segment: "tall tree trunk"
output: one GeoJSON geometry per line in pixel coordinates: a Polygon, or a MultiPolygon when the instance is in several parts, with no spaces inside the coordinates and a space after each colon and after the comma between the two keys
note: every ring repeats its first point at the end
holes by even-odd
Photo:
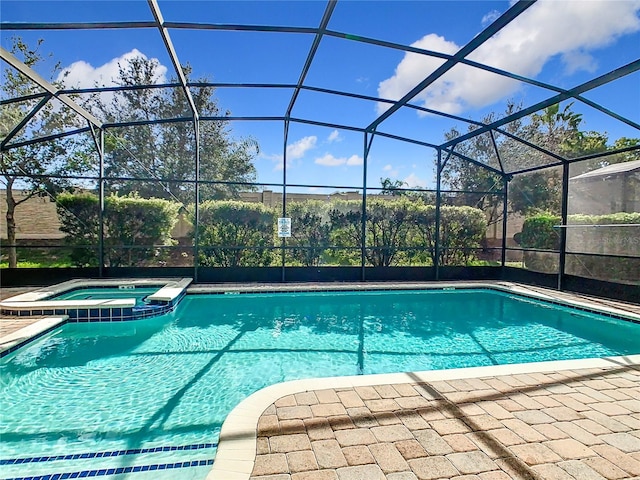
{"type": "Polygon", "coordinates": [[[13,186],[14,178],[7,178],[6,193],[7,212],[6,213],[7,240],[8,246],[8,264],[9,268],[17,268],[17,252],[15,244],[16,242],[16,226],[14,213],[15,213],[16,202],[13,195],[12,184],[13,186]]]}

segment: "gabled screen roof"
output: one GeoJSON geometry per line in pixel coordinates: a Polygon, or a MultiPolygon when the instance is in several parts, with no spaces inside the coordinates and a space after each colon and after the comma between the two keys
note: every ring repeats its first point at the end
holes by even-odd
{"type": "MultiPolygon", "coordinates": [[[[214,118],[233,120],[234,130],[257,137],[264,165],[283,154],[283,128],[274,126],[272,122],[299,124],[287,139],[287,145],[307,145],[308,163],[327,166],[363,153],[363,133],[449,153],[478,137],[489,142],[519,142],[518,133],[508,129],[517,121],[558,103],[580,115],[587,131],[606,132],[610,139],[640,137],[640,6],[632,1],[468,1],[158,1],[96,2],[5,0],[1,3],[2,57],[7,68],[21,70],[33,87],[16,99],[2,97],[3,126],[1,150],[47,139],[29,136],[29,124],[49,102],[78,116],[76,125],[55,136],[125,125],[140,120],[134,111],[110,120],[83,106],[90,95],[108,98],[122,85],[118,70],[126,60],[138,57],[156,60],[158,68],[148,84],[130,85],[140,91],[157,87],[184,98],[182,112],[150,112],[147,123],[209,117],[193,104],[193,96],[206,85],[215,86],[221,114],[214,118]],[[46,59],[32,68],[23,65],[20,56],[9,53],[17,37],[38,48],[46,59]],[[12,117],[11,105],[30,105],[30,113],[12,117]],[[250,133],[242,125],[243,121],[255,127],[250,133]],[[451,128],[457,130],[459,137],[450,139],[451,128]]],[[[491,167],[506,174],[562,163],[567,157],[526,141],[517,149],[526,159],[499,158],[512,150],[498,145],[488,158],[491,167]]],[[[382,173],[396,170],[390,148],[372,149],[382,173]]],[[[418,175],[407,166],[405,174],[418,175]]]]}

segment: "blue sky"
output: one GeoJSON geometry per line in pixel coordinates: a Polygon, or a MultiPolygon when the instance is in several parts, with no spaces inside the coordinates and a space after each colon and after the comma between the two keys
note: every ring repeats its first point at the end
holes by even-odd
{"type": "MultiPolygon", "coordinates": [[[[640,2],[628,0],[540,1],[471,55],[472,59],[567,89],[640,58],[640,2]]],[[[453,54],[510,7],[508,1],[350,1],[338,2],[328,29],[453,54]]],[[[193,67],[193,78],[204,77],[219,82],[297,83],[314,36],[297,33],[169,30],[179,58],[193,67]]],[[[325,35],[306,79],[307,85],[396,100],[441,64],[441,60],[325,35]]],[[[166,79],[172,76],[172,66],[156,29],[132,30],[79,31],[17,32],[30,44],[45,37],[43,52],[50,52],[69,72],[68,81],[85,88],[97,81],[112,83],[120,60],[136,54],[159,59],[166,79]]],[[[287,183],[360,187],[363,175],[363,136],[359,132],[294,123],[289,128],[287,183]]],[[[508,100],[530,104],[552,96],[553,92],[459,65],[415,99],[413,103],[475,120],[490,112],[502,113],[508,100]]],[[[166,21],[317,27],[325,8],[325,2],[243,1],[158,1],[166,21]]],[[[153,19],[146,1],[1,1],[2,22],[44,22],[145,21],[153,19]]],[[[376,136],[367,165],[367,185],[378,186],[380,177],[391,177],[414,186],[433,187],[433,150],[376,136]]],[[[305,91],[299,97],[291,116],[363,128],[384,111],[384,104],[305,91]]],[[[262,151],[256,161],[259,182],[282,182],[283,122],[236,122],[230,125],[235,135],[255,137],[262,151]]],[[[283,116],[293,93],[287,89],[265,90],[220,88],[217,92],[221,107],[241,116],[283,116]]],[[[465,124],[404,108],[380,125],[380,131],[438,144],[452,126],[466,130],[465,124]]],[[[636,73],[584,96],[640,124],[640,75],[636,73]]],[[[640,132],[578,102],[573,108],[584,115],[584,129],[606,131],[612,141],[621,136],[640,137],[640,132]]],[[[7,49],[14,31],[2,31],[2,44],[7,49]]],[[[51,64],[43,66],[39,73],[48,78],[51,64]]],[[[295,191],[312,191],[316,189],[305,187],[295,191]]]]}

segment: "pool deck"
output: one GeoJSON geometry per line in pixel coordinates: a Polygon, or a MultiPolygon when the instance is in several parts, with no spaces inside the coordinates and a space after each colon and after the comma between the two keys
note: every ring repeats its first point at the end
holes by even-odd
{"type": "MultiPolygon", "coordinates": [[[[216,460],[206,480],[419,480],[434,479],[477,480],[539,479],[560,480],[640,479],[640,354],[634,356],[405,373],[300,380],[273,385],[250,395],[229,414],[222,428],[216,460]]],[[[480,282],[476,285],[491,283],[572,303],[588,308],[616,310],[640,316],[640,306],[505,282],[480,282]]],[[[328,284],[233,285],[191,286],[191,293],[254,291],[324,290],[328,284]]],[[[42,319],[1,319],[2,337],[11,329],[14,335],[42,319]]],[[[330,285],[330,289],[370,289],[374,284],[330,285]]],[[[393,283],[377,287],[410,288],[426,284],[393,283]]]]}
{"type": "Polygon", "coordinates": [[[439,373],[405,374],[404,382],[397,383],[397,376],[385,384],[384,376],[375,376],[359,385],[330,387],[331,381],[318,380],[313,390],[293,386],[288,394],[276,398],[261,414],[256,423],[237,421],[235,426],[223,430],[218,456],[208,479],[295,480],[411,480],[436,479],[477,480],[540,479],[623,479],[640,478],[640,357],[630,364],[620,359],[588,368],[553,369],[551,364],[512,366],[513,374],[504,368],[488,369],[465,369],[439,373]],[[257,433],[253,454],[241,456],[242,444],[248,442],[252,429],[257,433]],[[238,453],[226,459],[225,442],[238,453]]]}

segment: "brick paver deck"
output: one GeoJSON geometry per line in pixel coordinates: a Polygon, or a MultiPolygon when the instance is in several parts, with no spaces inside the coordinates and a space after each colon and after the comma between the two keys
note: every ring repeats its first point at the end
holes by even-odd
{"type": "Polygon", "coordinates": [[[429,480],[433,479],[492,480],[524,479],[581,480],[640,478],[640,365],[500,376],[494,377],[309,391],[283,397],[267,408],[259,419],[256,459],[250,480],[429,480]]]}

